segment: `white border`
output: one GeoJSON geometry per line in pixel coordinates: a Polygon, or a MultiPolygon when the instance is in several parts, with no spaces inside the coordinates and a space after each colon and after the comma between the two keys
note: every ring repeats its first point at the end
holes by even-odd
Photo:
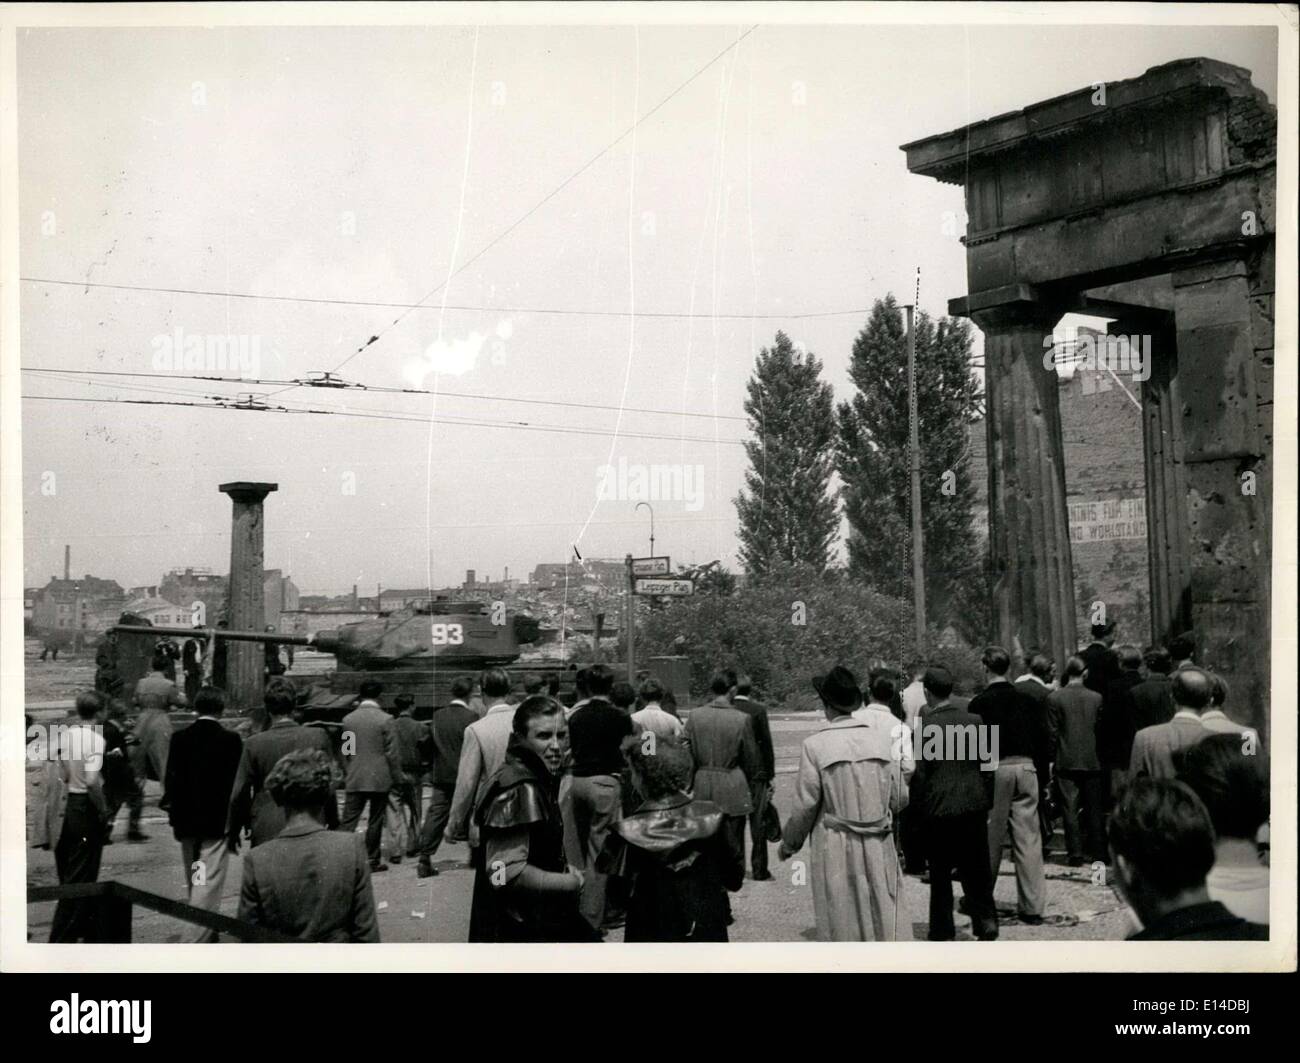
{"type": "MultiPolygon", "coordinates": [[[[938,943],[852,945],[803,943],[672,946],[627,945],[498,946],[383,944],[375,947],[242,945],[214,950],[187,945],[57,946],[26,942],[24,774],[6,763],[0,782],[0,968],[6,971],[602,971],[1280,971],[1296,969],[1296,731],[1297,323],[1297,13],[1294,6],[1233,4],[931,3],[456,3],[253,3],[80,5],[0,4],[0,375],[0,706],[0,748],[21,750],[19,705],[23,702],[21,410],[17,369],[19,361],[16,33],[21,27],[302,26],[616,24],[1009,24],[1271,25],[1278,28],[1278,144],[1276,249],[1272,667],[1272,941],[1264,943],[1001,942],[981,945],[938,943]]],[[[917,129],[917,139],[942,130],[917,129]]]]}

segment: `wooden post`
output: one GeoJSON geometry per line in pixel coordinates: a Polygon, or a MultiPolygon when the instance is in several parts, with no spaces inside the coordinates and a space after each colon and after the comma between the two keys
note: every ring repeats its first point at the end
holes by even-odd
{"type": "MultiPolygon", "coordinates": [[[[275,483],[233,482],[220,485],[218,490],[231,496],[233,507],[229,588],[230,612],[229,625],[232,630],[259,631],[265,628],[263,504],[266,495],[279,489],[275,483]]],[[[227,649],[227,668],[226,681],[227,711],[234,715],[245,715],[261,707],[265,654],[261,644],[246,642],[231,642],[227,649]]]]}
{"type": "Polygon", "coordinates": [[[634,682],[635,672],[635,661],[634,638],[635,632],[634,597],[633,592],[635,584],[633,573],[632,556],[629,552],[625,558],[625,563],[628,580],[626,592],[625,610],[627,638],[627,662],[628,682],[634,682]]]}
{"type": "Polygon", "coordinates": [[[924,548],[921,503],[919,436],[915,365],[914,306],[906,305],[908,374],[911,520],[916,649],[919,656],[924,654],[926,630],[926,613],[924,571],[924,548]]]}

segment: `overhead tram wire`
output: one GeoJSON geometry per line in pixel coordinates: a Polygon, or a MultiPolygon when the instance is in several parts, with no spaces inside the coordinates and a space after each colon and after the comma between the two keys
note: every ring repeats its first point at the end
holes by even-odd
{"type": "MultiPolygon", "coordinates": [[[[395,411],[373,411],[303,407],[272,406],[261,401],[267,394],[254,395],[252,401],[228,400],[197,402],[157,399],[96,398],[80,396],[22,395],[22,400],[170,406],[236,411],[331,416],[413,423],[427,425],[430,421],[425,415],[399,413],[395,411]]],[[[444,414],[437,422],[454,426],[492,428],[542,432],[556,434],[608,437],[614,434],[612,430],[551,425],[540,425],[527,422],[499,422],[457,418],[444,414]]],[[[619,437],[676,442],[684,437],[648,433],[632,433],[620,431],[619,437]]],[[[712,437],[685,437],[686,442],[715,443],[712,437]]],[[[723,444],[743,445],[744,439],[722,439],[723,444]]]]}
{"type": "MultiPolygon", "coordinates": [[[[33,367],[22,367],[24,372],[33,372],[69,375],[180,379],[244,385],[290,388],[295,386],[318,387],[342,391],[356,390],[386,394],[434,395],[433,391],[426,389],[389,387],[352,382],[330,383],[303,379],[285,380],[253,378],[236,378],[195,374],[181,374],[161,372],[66,369],[62,368],[40,369],[33,367]]],[[[456,398],[487,401],[495,403],[511,403],[609,411],[618,411],[655,415],[741,421],[748,420],[742,416],[635,407],[620,407],[609,404],[587,403],[568,400],[532,399],[474,393],[438,391],[439,398],[456,398]]],[[[268,391],[267,397],[277,393],[268,391]]]]}
{"type": "MultiPolygon", "coordinates": [[[[296,302],[308,304],[415,310],[440,310],[444,308],[422,302],[412,303],[299,296],[226,291],[222,290],[91,282],[67,279],[20,277],[21,282],[36,284],[262,301],[296,302]]],[[[726,320],[772,319],[803,320],[867,314],[870,308],[794,313],[767,313],[759,314],[723,313],[717,314],[665,311],[601,310],[575,308],[498,306],[447,304],[446,310],[470,312],[527,314],[582,317],[635,318],[657,319],[716,318],[726,320]]]]}
{"type": "MultiPolygon", "coordinates": [[[[452,280],[494,247],[592,166],[703,74],[713,65],[758,28],[756,23],[721,50],[649,110],[639,117],[623,132],[572,173],[515,221],[502,231],[422,297],[417,305],[422,305],[432,296],[444,288],[452,280]]],[[[358,355],[371,346],[413,311],[409,307],[387,326],[369,338],[335,367],[331,372],[337,372],[358,355]]]]}

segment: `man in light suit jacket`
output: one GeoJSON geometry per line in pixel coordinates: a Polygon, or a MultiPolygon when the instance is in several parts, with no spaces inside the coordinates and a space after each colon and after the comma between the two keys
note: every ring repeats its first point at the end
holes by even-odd
{"type": "Polygon", "coordinates": [[[727,699],[731,684],[726,674],[717,674],[711,682],[713,701],[692,711],[685,724],[684,741],[689,747],[694,761],[694,799],[716,802],[724,814],[721,830],[733,862],[745,863],[744,832],[747,819],[753,810],[752,784],[762,773],[762,762],[751,719],[747,714],[733,707],[727,699]]]}
{"type": "Polygon", "coordinates": [[[345,832],[354,832],[363,810],[368,808],[368,820],[365,837],[370,869],[374,873],[387,870],[388,865],[382,862],[381,843],[389,792],[402,778],[392,717],[378,705],[383,686],[375,680],[366,680],[360,687],[360,704],[343,718],[341,751],[345,770],[345,802],[339,829],[345,832]]]}
{"type": "Polygon", "coordinates": [[[1207,673],[1196,667],[1187,667],[1173,674],[1170,687],[1176,711],[1169,722],[1146,727],[1138,732],[1134,740],[1130,772],[1133,777],[1144,775],[1159,779],[1174,779],[1177,774],[1174,759],[1176,753],[1195,744],[1208,733],[1201,720],[1201,713],[1209,706],[1213,690],[1213,682],[1207,673]]]}
{"type": "MultiPolygon", "coordinates": [[[[227,828],[230,793],[242,754],[242,741],[239,735],[220,724],[226,700],[223,691],[207,685],[196,692],[194,708],[199,717],[188,727],[172,736],[164,781],[164,798],[175,837],[180,842],[190,904],[218,913],[220,909],[229,853],[227,828]]],[[[197,937],[198,943],[217,940],[216,932],[206,928],[197,937]]]]}

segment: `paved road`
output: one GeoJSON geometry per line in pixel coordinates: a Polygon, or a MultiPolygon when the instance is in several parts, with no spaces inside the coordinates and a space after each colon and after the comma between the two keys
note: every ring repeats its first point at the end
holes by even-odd
{"type": "MultiPolygon", "coordinates": [[[[468,854],[464,845],[443,845],[434,861],[441,874],[430,879],[418,880],[413,861],[407,860],[373,877],[381,939],[390,942],[463,942],[468,919],[472,873],[463,866],[468,854]]],[[[1123,917],[1108,886],[1093,883],[1090,870],[1065,868],[1058,839],[1055,862],[1048,865],[1048,920],[1044,926],[1029,927],[1014,920],[1015,887],[1011,864],[1004,860],[996,889],[1004,940],[1078,940],[1117,939],[1123,937],[1123,917]]],[[[733,941],[795,942],[815,939],[811,894],[807,885],[795,885],[794,862],[779,864],[774,845],[770,850],[773,881],[747,882],[732,902],[737,923],[730,929],[733,941]]],[[[184,899],[184,880],[178,846],[157,806],[157,783],[149,783],[145,828],[150,837],[147,843],[129,844],[121,840],[105,849],[101,879],[122,881],[168,896],[184,899]]],[[[781,811],[790,808],[800,742],[824,721],[804,715],[780,715],[772,718],[777,757],[776,805],[781,811]]],[[[137,909],[133,929],[135,941],[161,943],[189,940],[195,929],[169,917],[137,909]]],[[[904,886],[904,907],[917,939],[924,939],[927,928],[928,887],[918,878],[907,877],[904,886]]],[[[29,848],[28,882],[43,885],[57,882],[51,853],[29,848]]],[[[36,941],[47,940],[53,905],[29,905],[29,938],[36,941]]],[[[237,856],[231,860],[222,911],[236,914],[241,862],[237,856]]],[[[957,915],[958,939],[971,940],[968,918],[957,915]]],[[[116,834],[120,840],[125,833],[125,811],[119,817],[116,834]]],[[[608,940],[619,941],[622,933],[616,930],[608,940]]]]}

